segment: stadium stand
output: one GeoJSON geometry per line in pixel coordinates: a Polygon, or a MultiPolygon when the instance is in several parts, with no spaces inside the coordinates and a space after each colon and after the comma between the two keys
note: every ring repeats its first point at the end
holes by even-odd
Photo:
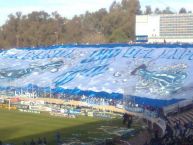
{"type": "Polygon", "coordinates": [[[151,141],[151,145],[158,144],[154,143],[158,140],[160,145],[164,143],[168,145],[182,137],[185,142],[190,139],[192,130],[188,128],[189,132],[184,132],[187,126],[191,126],[192,116],[192,95],[193,91],[192,87],[193,65],[192,61],[193,57],[193,45],[189,44],[137,44],[133,45],[123,44],[102,44],[98,45],[56,45],[47,47],[35,48],[11,49],[6,51],[1,49],[0,56],[1,63],[0,68],[0,89],[1,95],[5,96],[22,98],[33,100],[41,98],[48,103],[62,104],[76,106],[86,106],[94,109],[117,112],[124,113],[125,111],[130,114],[144,118],[149,123],[151,128],[155,129],[155,136],[151,141]],[[160,136],[158,132],[156,125],[163,131],[160,136]],[[174,140],[171,134],[176,134],[174,140]],[[165,136],[166,133],[169,137],[165,136]]]}

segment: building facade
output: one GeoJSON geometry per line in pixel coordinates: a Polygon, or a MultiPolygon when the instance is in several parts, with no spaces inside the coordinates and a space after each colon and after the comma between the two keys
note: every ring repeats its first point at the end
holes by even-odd
{"type": "Polygon", "coordinates": [[[166,15],[140,15],[136,16],[136,41],[139,42],[169,42],[173,43],[180,42],[189,43],[193,43],[193,14],[168,14],[166,15]]]}

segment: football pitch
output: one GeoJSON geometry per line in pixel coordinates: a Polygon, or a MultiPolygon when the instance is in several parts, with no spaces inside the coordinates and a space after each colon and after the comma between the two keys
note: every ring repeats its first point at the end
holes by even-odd
{"type": "Polygon", "coordinates": [[[95,118],[87,117],[80,117],[72,119],[68,118],[55,117],[45,113],[39,114],[27,113],[15,111],[2,110],[1,108],[0,113],[0,140],[4,143],[13,143],[17,145],[21,145],[24,141],[28,143],[32,140],[33,138],[36,142],[40,136],[40,138],[46,137],[47,140],[49,145],[54,145],[55,143],[55,136],[56,132],[60,132],[62,140],[73,138],[78,138],[82,141],[88,141],[92,138],[103,138],[110,137],[107,133],[103,132],[100,128],[102,126],[111,126],[115,127],[116,126],[121,127],[122,123],[120,119],[108,120],[104,120],[95,118]]]}

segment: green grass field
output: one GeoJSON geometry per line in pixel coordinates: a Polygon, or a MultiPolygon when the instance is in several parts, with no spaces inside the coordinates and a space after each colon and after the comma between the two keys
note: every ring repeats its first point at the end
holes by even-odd
{"type": "Polygon", "coordinates": [[[104,138],[109,137],[109,135],[99,129],[102,125],[115,126],[121,127],[122,124],[120,119],[112,120],[103,120],[94,118],[86,117],[80,117],[73,119],[71,119],[56,117],[51,116],[45,113],[44,114],[40,114],[26,113],[16,111],[0,110],[0,140],[4,143],[16,143],[17,145],[21,145],[23,141],[29,142],[32,138],[36,141],[40,136],[41,138],[46,137],[49,143],[49,145],[53,145],[54,143],[55,138],[55,134],[57,131],[61,132],[62,138],[64,140],[69,138],[76,137],[78,136],[81,140],[85,141],[89,141],[90,138],[95,137],[100,138],[104,138]]]}

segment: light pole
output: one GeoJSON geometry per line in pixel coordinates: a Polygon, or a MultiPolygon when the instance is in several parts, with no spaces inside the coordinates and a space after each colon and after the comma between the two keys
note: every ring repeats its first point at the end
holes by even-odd
{"type": "Polygon", "coordinates": [[[50,88],[49,86],[50,90],[50,95],[49,96],[51,100],[51,82],[50,84],[50,88]]]}
{"type": "Polygon", "coordinates": [[[19,39],[20,37],[18,33],[16,36],[16,47],[19,47],[19,39]]]}
{"type": "Polygon", "coordinates": [[[10,100],[12,99],[8,99],[8,106],[10,107],[8,107],[10,111],[10,109],[11,104],[10,106],[11,102],[10,100]]]}
{"type": "Polygon", "coordinates": [[[56,30],[55,34],[56,40],[56,44],[60,43],[59,42],[59,34],[56,30]]]}

